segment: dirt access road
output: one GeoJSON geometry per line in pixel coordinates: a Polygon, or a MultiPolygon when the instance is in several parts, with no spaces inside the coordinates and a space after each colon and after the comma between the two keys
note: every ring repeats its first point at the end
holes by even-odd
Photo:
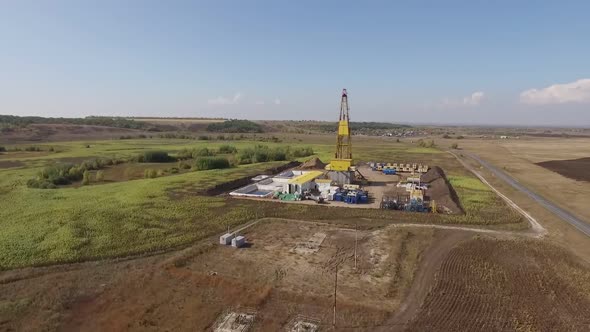
{"type": "Polygon", "coordinates": [[[519,191],[525,194],[561,219],[567,222],[586,235],[590,237],[590,224],[580,219],[548,200],[534,192],[520,183],[515,179],[509,175],[493,166],[473,153],[461,152],[465,155],[473,159],[491,172],[496,176],[504,181],[519,191]]]}

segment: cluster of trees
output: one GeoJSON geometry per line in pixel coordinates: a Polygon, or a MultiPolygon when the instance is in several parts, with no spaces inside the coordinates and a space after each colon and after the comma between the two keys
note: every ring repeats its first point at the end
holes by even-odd
{"type": "Polygon", "coordinates": [[[207,130],[211,132],[237,133],[262,133],[263,129],[261,125],[257,123],[247,120],[240,120],[233,119],[222,122],[212,123],[207,126],[207,130]]]}
{"type": "Polygon", "coordinates": [[[149,169],[145,169],[144,172],[144,178],[155,178],[164,174],[162,170],[149,169]]]}
{"type": "Polygon", "coordinates": [[[24,127],[30,124],[66,124],[89,125],[105,126],[112,127],[134,129],[146,129],[147,124],[143,122],[131,120],[120,117],[98,117],[94,116],[83,118],[49,118],[33,116],[27,116],[23,117],[10,115],[0,115],[0,123],[9,126],[24,127]]]}
{"type": "Polygon", "coordinates": [[[100,159],[86,160],[78,165],[67,163],[59,164],[48,166],[38,173],[37,177],[27,181],[27,186],[31,188],[53,189],[60,185],[67,185],[73,182],[81,180],[83,185],[86,185],[90,183],[90,171],[97,170],[95,178],[96,181],[104,181],[104,173],[101,169],[107,166],[119,164],[126,161],[122,159],[116,159],[102,158],[100,159]]]}
{"type": "Polygon", "coordinates": [[[293,158],[305,157],[308,156],[313,155],[313,149],[310,147],[292,149],[289,147],[284,148],[280,147],[270,148],[264,145],[257,145],[253,148],[249,148],[242,150],[238,153],[237,160],[239,164],[246,164],[263,162],[274,161],[281,161],[293,158]]]}
{"type": "MultiPolygon", "coordinates": [[[[122,140],[129,139],[145,139],[149,137],[143,134],[141,134],[136,136],[128,135],[123,135],[118,138],[122,140]]],[[[150,135],[149,138],[152,138],[150,135]]]]}
{"type": "Polygon", "coordinates": [[[430,148],[434,148],[436,145],[434,141],[435,140],[429,140],[419,139],[417,142],[419,147],[430,148]]]}
{"type": "MultiPolygon", "coordinates": [[[[148,163],[161,163],[179,160],[178,167],[171,168],[170,173],[177,173],[182,169],[204,170],[229,168],[237,163],[246,164],[273,161],[280,161],[313,155],[313,149],[309,147],[300,147],[296,148],[286,147],[277,147],[271,148],[265,145],[258,145],[238,151],[234,146],[226,144],[220,146],[216,151],[205,147],[197,149],[180,151],[176,159],[164,151],[147,151],[134,157],[132,161],[148,163]],[[217,154],[230,155],[230,157],[216,156],[217,154]],[[183,161],[187,159],[195,159],[191,162],[183,161]]],[[[82,180],[83,185],[89,184],[91,180],[91,171],[96,171],[95,181],[104,181],[104,173],[101,169],[108,166],[131,161],[127,159],[98,158],[84,161],[78,165],[72,164],[58,164],[45,167],[34,179],[30,179],[27,183],[27,187],[45,189],[56,188],[60,185],[65,185],[82,180]]],[[[146,169],[144,173],[144,178],[153,178],[163,175],[164,171],[160,170],[146,169]]],[[[0,151],[4,151],[4,147],[0,147],[0,151]]]]}
{"type": "Polygon", "coordinates": [[[184,149],[178,152],[177,157],[177,159],[181,160],[192,159],[199,157],[213,156],[215,155],[215,151],[214,150],[204,147],[202,148],[188,149],[184,149]]]}
{"type": "Polygon", "coordinates": [[[72,164],[57,164],[45,168],[38,174],[37,178],[28,180],[26,185],[31,188],[51,189],[55,188],[59,185],[67,185],[74,181],[77,181],[83,178],[85,172],[72,164]]]}
{"type": "Polygon", "coordinates": [[[303,147],[291,149],[290,147],[287,147],[286,152],[289,158],[297,158],[310,156],[314,154],[313,148],[309,147],[303,147]]]}
{"type": "Polygon", "coordinates": [[[127,162],[127,160],[125,159],[120,159],[102,158],[98,158],[96,159],[86,160],[80,163],[78,167],[84,170],[98,170],[108,166],[121,164],[127,162]]]}
{"type": "MultiPolygon", "coordinates": [[[[412,128],[411,126],[399,124],[383,122],[350,122],[349,125],[352,131],[357,131],[384,130],[392,130],[399,129],[412,128]]],[[[298,127],[313,131],[327,132],[331,133],[337,131],[338,127],[338,122],[302,121],[294,124],[297,128],[298,127]]]]}
{"type": "Polygon", "coordinates": [[[159,138],[170,139],[195,139],[195,137],[190,135],[184,134],[174,133],[170,132],[172,133],[167,133],[159,134],[158,136],[159,138]]]}
{"type": "Polygon", "coordinates": [[[234,146],[225,144],[220,146],[217,150],[210,149],[206,147],[193,149],[184,149],[177,153],[177,159],[181,160],[192,159],[199,157],[207,157],[214,156],[218,154],[233,154],[237,153],[237,149],[234,146]]]}
{"type": "Polygon", "coordinates": [[[201,170],[220,169],[227,168],[231,167],[231,164],[227,157],[196,157],[193,167],[197,170],[201,170]]]}
{"type": "Polygon", "coordinates": [[[141,154],[140,154],[135,157],[135,161],[142,163],[161,163],[175,161],[176,159],[172,157],[167,153],[169,152],[161,151],[147,151],[141,154]]]}
{"type": "MultiPolygon", "coordinates": [[[[444,134],[442,137],[442,138],[449,139],[454,138],[448,134],[444,134]]],[[[465,137],[461,135],[459,135],[455,138],[458,139],[462,139],[465,137]]]]}
{"type": "Polygon", "coordinates": [[[224,144],[219,147],[218,152],[220,154],[232,154],[237,153],[237,149],[233,146],[232,145],[224,144]]]}
{"type": "MultiPolygon", "coordinates": [[[[36,146],[28,146],[24,148],[16,147],[14,147],[10,150],[13,151],[19,151],[36,152],[42,151],[44,150],[40,147],[36,146]]],[[[5,152],[9,151],[6,147],[2,146],[0,146],[0,152],[5,152]]],[[[54,149],[55,148],[51,147],[47,150],[50,151],[54,151],[54,149]]]]}

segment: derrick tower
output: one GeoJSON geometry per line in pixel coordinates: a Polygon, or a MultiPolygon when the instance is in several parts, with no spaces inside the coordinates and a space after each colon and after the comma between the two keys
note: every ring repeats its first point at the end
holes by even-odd
{"type": "Polygon", "coordinates": [[[352,164],[352,156],[351,135],[349,123],[349,107],[348,103],[347,90],[343,88],[341,99],[340,113],[338,125],[338,133],[335,157],[330,164],[330,169],[333,171],[349,171],[352,164]]]}

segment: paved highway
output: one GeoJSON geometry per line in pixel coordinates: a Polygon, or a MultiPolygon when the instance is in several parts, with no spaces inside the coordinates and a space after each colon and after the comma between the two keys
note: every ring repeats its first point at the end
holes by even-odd
{"type": "Polygon", "coordinates": [[[500,178],[516,189],[522,192],[531,198],[563,220],[567,222],[586,235],[590,237],[590,224],[580,219],[563,209],[537,194],[518,182],[517,180],[484,160],[483,160],[476,155],[462,151],[464,152],[461,153],[475,160],[499,178],[500,178]]]}

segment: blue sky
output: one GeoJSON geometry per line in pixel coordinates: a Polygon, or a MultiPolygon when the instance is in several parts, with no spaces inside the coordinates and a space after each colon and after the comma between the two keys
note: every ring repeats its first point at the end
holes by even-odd
{"type": "Polygon", "coordinates": [[[590,1],[306,1],[16,1],[0,1],[0,114],[58,116],[116,115],[153,116],[216,116],[255,119],[310,119],[333,120],[337,117],[340,89],[349,89],[352,121],[387,121],[391,122],[590,126],[590,1]]]}

